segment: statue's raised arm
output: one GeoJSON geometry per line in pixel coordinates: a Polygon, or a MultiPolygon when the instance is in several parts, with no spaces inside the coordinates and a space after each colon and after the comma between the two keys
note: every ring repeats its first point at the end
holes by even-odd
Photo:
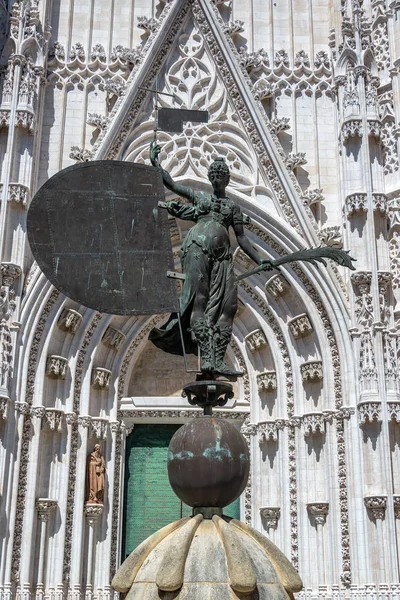
{"type": "Polygon", "coordinates": [[[181,185],[175,182],[167,171],[162,168],[159,162],[159,155],[161,151],[160,145],[153,141],[150,146],[150,158],[151,164],[155,167],[160,168],[162,175],[164,184],[169,190],[173,192],[179,196],[187,199],[191,202],[193,202],[193,195],[194,193],[192,189],[181,185]]]}

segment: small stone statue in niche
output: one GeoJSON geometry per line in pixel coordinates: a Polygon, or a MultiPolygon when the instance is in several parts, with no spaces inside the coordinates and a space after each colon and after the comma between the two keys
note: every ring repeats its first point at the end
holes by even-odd
{"type": "Polygon", "coordinates": [[[104,494],[105,472],[106,468],[104,458],[101,453],[100,445],[96,444],[92,452],[88,456],[87,460],[86,479],[86,503],[93,504],[104,504],[104,494]]]}
{"type": "MultiPolygon", "coordinates": [[[[230,179],[229,169],[223,158],[218,158],[210,165],[208,176],[213,188],[213,194],[202,193],[174,182],[168,172],[161,168],[164,184],[169,190],[188,200],[190,204],[174,200],[167,203],[168,213],[180,219],[194,221],[195,225],[189,231],[183,243],[181,253],[182,270],[186,277],[180,301],[180,312],[183,338],[186,352],[196,354],[200,350],[202,374],[213,379],[213,375],[240,376],[244,374],[239,371],[235,371],[225,364],[224,356],[232,334],[232,326],[237,308],[237,288],[235,284],[229,233],[229,228],[232,227],[239,245],[244,252],[259,265],[264,264],[266,270],[273,269],[269,260],[263,260],[244,233],[243,216],[239,207],[233,200],[226,196],[226,189],[230,179]]],[[[160,328],[154,328],[150,333],[149,338],[156,346],[169,353],[183,355],[177,315],[173,313],[168,321],[160,328]]],[[[150,150],[150,158],[153,166],[159,167],[160,146],[153,143],[150,150]]]]}

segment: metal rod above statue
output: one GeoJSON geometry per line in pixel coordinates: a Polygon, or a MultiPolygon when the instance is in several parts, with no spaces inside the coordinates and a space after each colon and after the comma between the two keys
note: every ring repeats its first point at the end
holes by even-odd
{"type": "Polygon", "coordinates": [[[244,375],[241,371],[230,368],[223,360],[231,338],[233,322],[237,309],[237,281],[261,271],[270,270],[288,262],[297,261],[307,261],[315,265],[319,262],[326,266],[325,257],[353,270],[352,259],[346,251],[330,247],[322,247],[299,251],[272,261],[264,259],[252,246],[244,231],[244,217],[239,207],[226,193],[230,178],[229,169],[223,158],[217,158],[209,167],[208,176],[214,191],[210,194],[194,190],[175,182],[167,171],[161,168],[159,162],[160,146],[153,142],[150,148],[150,158],[153,166],[160,168],[164,184],[170,191],[187,200],[189,204],[175,200],[165,203],[168,214],[180,219],[194,221],[195,225],[190,229],[183,242],[181,253],[183,288],[180,300],[180,315],[174,313],[161,328],[154,328],[148,337],[156,346],[169,353],[182,355],[186,352],[196,354],[200,349],[201,365],[201,375],[197,378],[211,381],[221,377],[234,378],[244,375]],[[259,266],[235,279],[233,261],[229,235],[230,226],[234,231],[239,247],[259,266]]]}

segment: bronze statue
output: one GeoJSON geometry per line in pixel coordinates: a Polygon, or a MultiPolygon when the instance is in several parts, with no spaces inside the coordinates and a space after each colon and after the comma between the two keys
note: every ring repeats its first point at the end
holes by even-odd
{"type": "MultiPolygon", "coordinates": [[[[233,320],[237,309],[237,289],[235,283],[229,235],[229,228],[232,227],[239,245],[244,252],[259,265],[268,270],[273,268],[269,260],[264,260],[251,245],[244,232],[243,223],[243,216],[240,209],[233,200],[226,196],[226,190],[230,177],[229,169],[223,158],[217,158],[210,166],[208,176],[213,188],[213,194],[198,192],[174,182],[169,173],[161,168],[164,184],[168,189],[189,201],[189,204],[174,200],[167,203],[168,213],[180,219],[194,221],[195,225],[189,231],[183,243],[181,253],[182,271],[186,276],[180,301],[180,313],[182,330],[186,353],[196,354],[200,350],[202,373],[211,375],[241,376],[241,372],[233,370],[224,363],[224,356],[231,337],[233,320]]],[[[178,317],[173,313],[168,322],[159,329],[154,328],[148,337],[156,346],[169,353],[182,355],[183,351],[180,337],[178,317]]],[[[161,150],[160,146],[153,143],[150,150],[150,158],[153,166],[160,168],[158,156],[161,150]]]]}
{"type": "Polygon", "coordinates": [[[105,466],[105,462],[100,450],[100,445],[96,444],[92,452],[88,456],[87,460],[86,481],[86,502],[90,504],[103,504],[104,500],[105,466]]]}

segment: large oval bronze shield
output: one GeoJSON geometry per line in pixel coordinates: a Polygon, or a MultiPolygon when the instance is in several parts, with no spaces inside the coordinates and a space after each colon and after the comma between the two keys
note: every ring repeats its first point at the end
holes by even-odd
{"type": "Polygon", "coordinates": [[[49,179],[33,198],[28,215],[28,237],[32,252],[44,274],[58,290],[77,302],[102,312],[121,315],[162,313],[178,310],[176,283],[166,277],[166,271],[174,269],[167,212],[158,206],[158,201],[164,200],[164,189],[160,170],[150,166],[118,161],[93,161],[68,167],[49,179]]]}

